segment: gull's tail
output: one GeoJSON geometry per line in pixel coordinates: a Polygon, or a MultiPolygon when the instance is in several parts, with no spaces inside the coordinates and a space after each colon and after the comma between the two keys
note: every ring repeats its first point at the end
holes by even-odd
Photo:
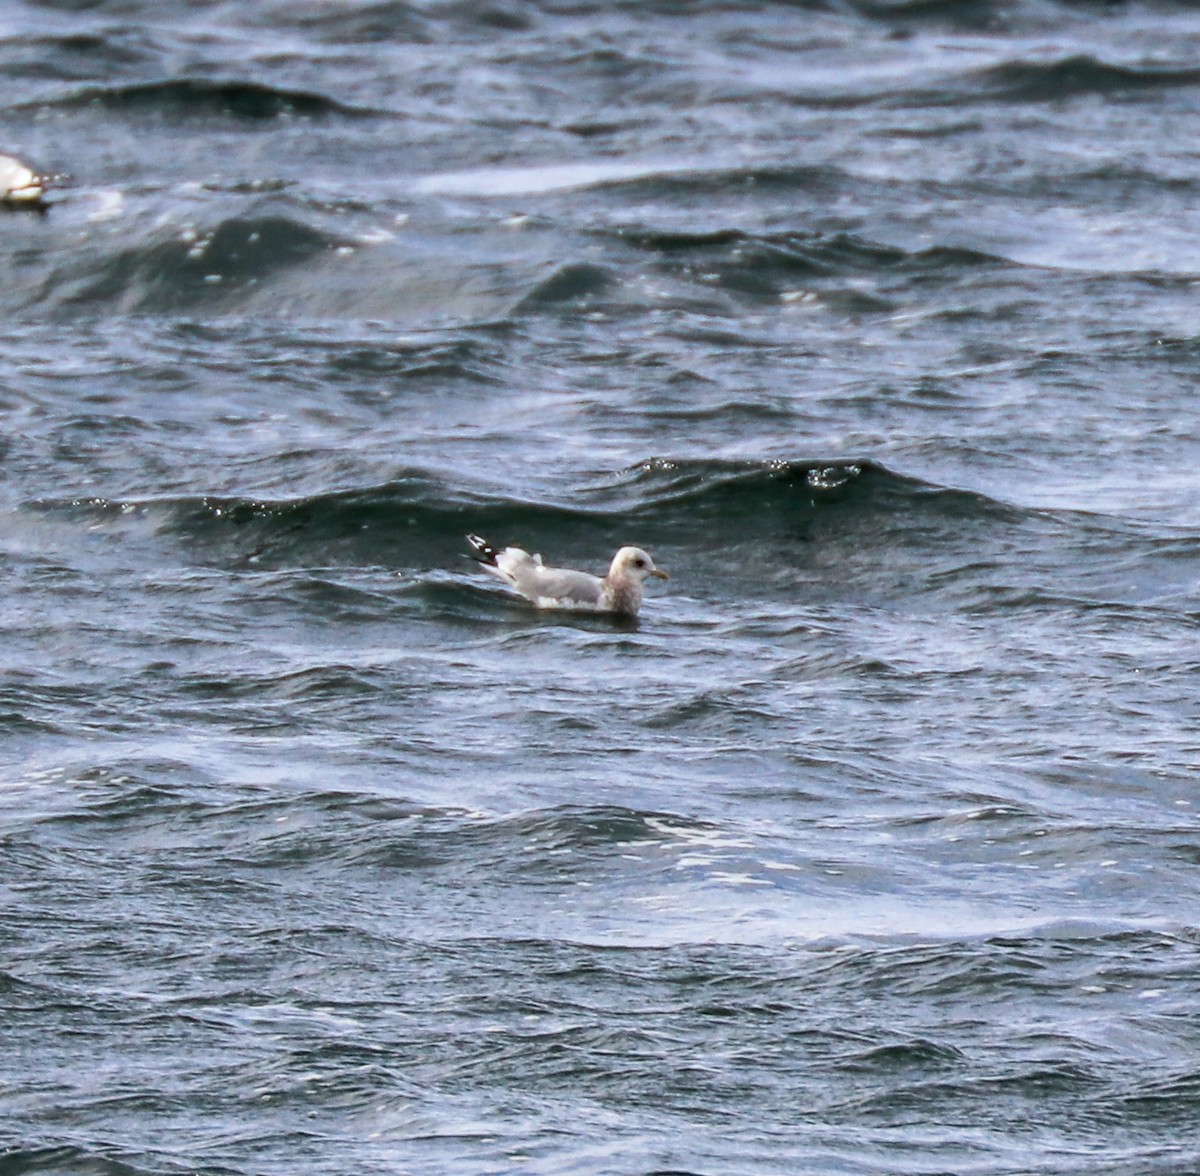
{"type": "Polygon", "coordinates": [[[497,558],[501,551],[479,535],[467,533],[466,538],[472,549],[471,558],[484,565],[493,567],[497,566],[497,558]]]}

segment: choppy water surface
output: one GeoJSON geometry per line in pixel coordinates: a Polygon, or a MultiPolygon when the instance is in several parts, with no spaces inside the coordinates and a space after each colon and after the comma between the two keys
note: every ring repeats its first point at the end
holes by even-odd
{"type": "Polygon", "coordinates": [[[11,3],[0,18],[0,146],[66,175],[48,212],[0,217],[0,626],[0,1173],[149,1173],[1194,1173],[1199,1046],[1200,484],[1194,391],[1200,371],[1200,23],[1188,4],[980,3],[114,3],[11,3]],[[599,570],[619,543],[643,544],[673,574],[633,626],[528,610],[463,560],[465,530],[599,570]]]}

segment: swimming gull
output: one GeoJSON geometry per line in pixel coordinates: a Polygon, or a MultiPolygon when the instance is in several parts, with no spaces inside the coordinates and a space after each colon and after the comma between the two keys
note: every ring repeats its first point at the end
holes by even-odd
{"type": "Polygon", "coordinates": [[[540,555],[529,553],[518,547],[497,548],[478,535],[468,534],[467,539],[473,550],[472,556],[491,574],[542,609],[570,609],[602,612],[627,617],[636,616],[642,601],[644,580],[650,576],[665,580],[669,578],[666,571],[656,567],[650,556],[640,548],[629,546],[621,547],[614,556],[607,574],[603,578],[581,571],[544,566],[540,555]]]}
{"type": "Polygon", "coordinates": [[[37,205],[44,195],[46,180],[16,158],[0,154],[0,203],[12,205],[37,205]]]}

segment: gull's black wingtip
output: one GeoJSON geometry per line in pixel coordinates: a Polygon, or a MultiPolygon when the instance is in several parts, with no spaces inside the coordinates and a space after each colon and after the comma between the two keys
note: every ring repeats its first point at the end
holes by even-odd
{"type": "Polygon", "coordinates": [[[471,557],[482,564],[495,566],[497,557],[501,551],[477,534],[468,533],[465,537],[472,548],[471,557]]]}

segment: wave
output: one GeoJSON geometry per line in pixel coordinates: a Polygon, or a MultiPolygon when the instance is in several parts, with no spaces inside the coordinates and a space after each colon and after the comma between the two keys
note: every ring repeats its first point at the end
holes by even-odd
{"type": "MultiPolygon", "coordinates": [[[[183,193],[173,216],[142,216],[136,197],[126,206],[120,194],[112,193],[119,211],[102,233],[77,234],[95,193],[69,192],[39,225],[21,227],[29,244],[26,281],[10,284],[0,308],[11,313],[193,315],[203,319],[248,314],[259,320],[382,319],[409,326],[503,323],[598,306],[613,314],[636,313],[667,298],[728,313],[748,301],[783,302],[816,296],[848,313],[879,314],[895,308],[891,295],[874,287],[1010,268],[1017,263],[984,252],[939,246],[910,250],[847,233],[788,232],[754,233],[723,225],[686,229],[627,224],[587,230],[588,240],[541,241],[526,254],[499,258],[485,239],[475,254],[456,243],[380,227],[377,217],[360,218],[365,209],[346,206],[344,194],[308,192],[299,182],[276,181],[183,193]],[[637,270],[653,270],[653,282],[631,273],[630,258],[637,270]],[[600,242],[607,256],[595,261],[591,241],[600,242]]],[[[741,172],[720,172],[691,177],[691,198],[741,172]]],[[[655,185],[684,183],[679,177],[657,178],[655,185]]]]}
{"type": "Polygon", "coordinates": [[[905,28],[914,24],[934,23],[960,29],[991,30],[1003,19],[1012,20],[1013,6],[1011,0],[935,0],[854,0],[852,7],[862,16],[894,27],[905,28]]]}
{"type": "Polygon", "coordinates": [[[6,1145],[4,1153],[4,1172],[34,1176],[38,1173],[50,1174],[70,1171],[108,1176],[148,1176],[149,1168],[127,1163],[113,1157],[110,1150],[99,1144],[93,1147],[78,1145],[46,1145],[21,1143],[6,1145]]]}
{"type": "Polygon", "coordinates": [[[524,309],[532,313],[603,290],[609,280],[600,267],[549,268],[543,256],[498,267],[490,258],[448,257],[431,267],[428,253],[386,231],[346,233],[346,218],[314,201],[311,194],[285,184],[282,191],[255,190],[253,204],[245,201],[245,192],[208,189],[200,206],[193,195],[169,218],[156,215],[148,224],[133,208],[123,220],[80,245],[76,231],[86,197],[74,192],[25,234],[37,237],[38,250],[29,249],[27,280],[7,286],[0,308],[10,313],[66,316],[193,315],[201,321],[238,315],[273,321],[385,319],[413,326],[505,322],[524,309]]]}
{"type": "MultiPolygon", "coordinates": [[[[869,76],[856,80],[850,73],[843,88],[780,89],[772,95],[780,103],[815,110],[853,110],[870,107],[901,109],[1005,103],[1051,103],[1083,96],[1132,97],[1149,92],[1193,88],[1200,82],[1200,69],[1188,66],[1176,67],[1109,63],[1087,54],[1078,54],[1045,61],[1013,60],[967,69],[950,67],[935,76],[898,78],[883,86],[869,76]]],[[[929,16],[935,20],[950,7],[953,0],[928,5],[929,16]]],[[[908,23],[914,18],[917,4],[907,6],[907,20],[901,12],[897,24],[908,23]]]]}
{"type": "Polygon", "coordinates": [[[327,255],[341,244],[339,238],[283,214],[228,218],[206,231],[177,229],[168,237],[140,242],[113,253],[83,255],[52,279],[45,295],[62,309],[103,308],[107,312],[171,314],[187,310],[219,312],[277,274],[327,255]]]}
{"type": "MultiPolygon", "coordinates": [[[[289,0],[269,0],[245,8],[238,15],[239,19],[268,28],[273,32],[290,27],[299,31],[304,36],[326,44],[373,44],[381,42],[429,43],[437,36],[436,21],[419,6],[405,0],[378,0],[365,4],[341,3],[333,5],[298,5],[289,0]]],[[[461,9],[470,9],[471,5],[453,5],[450,11],[451,17],[461,9]]]]}
{"type": "Polygon", "coordinates": [[[776,299],[798,283],[836,279],[858,275],[886,273],[901,276],[953,275],[965,271],[1013,266],[1007,259],[979,251],[938,246],[910,251],[844,233],[828,234],[789,232],[770,234],[754,234],[728,229],[699,232],[662,231],[651,229],[622,229],[617,234],[624,244],[657,255],[662,271],[743,294],[776,299]]]}
{"type": "Polygon", "coordinates": [[[91,524],[116,528],[153,522],[159,534],[173,537],[190,550],[216,562],[319,565],[346,560],[373,565],[426,568],[450,564],[464,551],[462,534],[474,529],[499,541],[543,545],[557,559],[585,557],[635,536],[639,542],[671,549],[767,547],[808,535],[833,514],[844,528],[853,518],[860,533],[867,524],[925,535],[931,528],[958,534],[968,525],[985,528],[1028,522],[1033,514],[973,492],[939,486],[893,472],[872,460],[727,461],[652,458],[601,482],[579,487],[557,502],[499,496],[484,487],[450,483],[435,473],[415,468],[379,485],[346,488],[289,499],[210,495],[148,500],[92,499],[43,499],[28,505],[33,510],[78,516],[91,524]]]}
{"type": "MultiPolygon", "coordinates": [[[[491,582],[471,574],[464,535],[469,531],[539,552],[549,561],[601,572],[609,554],[625,542],[646,546],[674,576],[671,592],[761,602],[933,602],[969,613],[1088,610],[1100,625],[1122,621],[1124,607],[1152,605],[1187,615],[1198,573],[1194,543],[1185,535],[1166,543],[1155,526],[1083,511],[1039,509],[898,473],[873,460],[681,461],[650,459],[596,482],[574,486],[553,499],[534,490],[525,496],[416,468],[388,481],[285,498],[233,494],[132,499],[42,499],[24,504],[24,511],[53,516],[59,524],[160,546],[165,563],[253,574],[256,596],[269,592],[299,608],[356,615],[416,610],[474,623],[510,606],[511,598],[491,582]]],[[[288,688],[319,691],[321,684],[302,681],[288,688]]]]}
{"type": "Polygon", "coordinates": [[[515,313],[531,312],[563,303],[569,303],[607,293],[614,284],[614,277],[608,269],[599,265],[574,263],[556,267],[531,290],[516,306],[515,313]]]}
{"type": "Polygon", "coordinates": [[[289,117],[315,119],[333,117],[365,119],[381,112],[348,105],[317,92],[285,89],[251,81],[183,78],[119,85],[83,87],[53,100],[36,102],[36,108],[70,112],[94,110],[118,115],[155,116],[174,121],[221,118],[242,121],[260,121],[289,117]]]}
{"type": "MultiPolygon", "coordinates": [[[[251,846],[246,859],[259,866],[282,862],[294,865],[305,860],[328,864],[330,859],[382,867],[453,867],[465,874],[502,867],[509,875],[535,881],[542,876],[559,877],[564,869],[588,873],[619,849],[651,845],[665,849],[684,849],[691,841],[711,845],[721,831],[705,821],[668,812],[609,805],[565,805],[527,810],[496,816],[459,808],[437,807],[347,793],[328,792],[305,797],[305,805],[320,811],[322,834],[315,838],[310,828],[286,829],[251,846]]],[[[260,800],[213,809],[214,819],[245,818],[250,810],[269,816],[294,809],[294,800],[260,800]]]]}
{"type": "Polygon", "coordinates": [[[1200,84],[1200,69],[1120,65],[1107,63],[1088,55],[1076,55],[1045,62],[1008,62],[977,73],[974,78],[989,101],[998,98],[1012,102],[1046,103],[1088,95],[1116,96],[1172,88],[1192,88],[1200,84]]]}

